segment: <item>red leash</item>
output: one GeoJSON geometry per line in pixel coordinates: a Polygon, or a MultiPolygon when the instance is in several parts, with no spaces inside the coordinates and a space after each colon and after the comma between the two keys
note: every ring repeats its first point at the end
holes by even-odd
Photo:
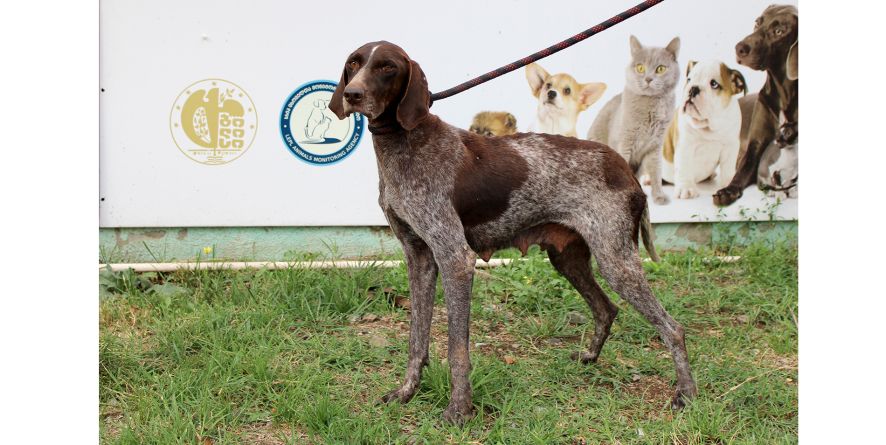
{"type": "Polygon", "coordinates": [[[660,3],[665,0],[647,0],[593,27],[579,33],[550,47],[543,49],[531,55],[489,72],[444,91],[435,93],[431,97],[431,103],[437,100],[444,99],[486,82],[567,48],[592,36],[603,31],[660,3]]]}

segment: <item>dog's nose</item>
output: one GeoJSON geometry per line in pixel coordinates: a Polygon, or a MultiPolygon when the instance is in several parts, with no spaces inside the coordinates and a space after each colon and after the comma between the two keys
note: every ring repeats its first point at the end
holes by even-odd
{"type": "Polygon", "coordinates": [[[547,96],[549,100],[553,100],[556,97],[557,93],[555,90],[549,90],[547,94],[547,96]]]}
{"type": "Polygon", "coordinates": [[[364,96],[364,91],[362,88],[358,87],[347,86],[344,91],[344,97],[347,102],[353,104],[360,103],[364,96]]]}
{"type": "Polygon", "coordinates": [[[692,86],[689,91],[689,98],[691,99],[696,97],[700,92],[700,90],[698,86],[692,86]]]}
{"type": "Polygon", "coordinates": [[[748,55],[750,53],[751,49],[750,45],[749,45],[743,41],[741,41],[735,46],[736,54],[740,57],[744,57],[748,55]]]}

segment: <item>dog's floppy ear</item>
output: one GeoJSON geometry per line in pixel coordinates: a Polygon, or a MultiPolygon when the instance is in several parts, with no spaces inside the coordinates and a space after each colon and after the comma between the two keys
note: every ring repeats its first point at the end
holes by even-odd
{"type": "Polygon", "coordinates": [[[548,72],[537,63],[530,63],[526,68],[525,74],[531,90],[534,97],[538,97],[538,96],[545,81],[550,76],[548,72]]]}
{"type": "Polygon", "coordinates": [[[687,80],[690,72],[698,62],[693,60],[688,62],[686,70],[686,74],[687,80]]]}
{"type": "Polygon", "coordinates": [[[793,80],[798,80],[798,41],[791,46],[788,54],[787,61],[787,75],[788,79],[793,80]]]}
{"type": "Polygon", "coordinates": [[[590,82],[581,85],[580,98],[580,108],[583,112],[594,103],[600,99],[606,90],[607,86],[605,83],[599,82],[590,82]]]}
{"type": "Polygon", "coordinates": [[[343,91],[347,83],[346,67],[342,72],[340,80],[329,102],[328,107],[340,120],[348,116],[344,113],[343,106],[343,91]]]}
{"type": "Polygon", "coordinates": [[[737,94],[740,92],[744,95],[746,95],[748,90],[747,86],[746,81],[741,72],[737,70],[733,69],[729,69],[729,79],[732,85],[733,94],[737,94]]]}
{"type": "Polygon", "coordinates": [[[665,49],[673,55],[675,60],[678,58],[679,51],[681,43],[679,36],[672,39],[666,47],[665,49]]]}
{"type": "Polygon", "coordinates": [[[400,125],[408,131],[412,130],[425,118],[429,115],[430,95],[427,82],[424,74],[419,65],[414,61],[410,60],[409,76],[403,97],[398,105],[396,113],[397,120],[400,125]]]}

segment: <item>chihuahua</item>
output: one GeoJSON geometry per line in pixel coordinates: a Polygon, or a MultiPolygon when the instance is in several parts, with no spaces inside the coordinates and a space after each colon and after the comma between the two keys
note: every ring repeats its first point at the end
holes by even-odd
{"type": "Polygon", "coordinates": [[[606,89],[606,84],[601,82],[579,83],[570,75],[563,73],[551,75],[537,63],[531,63],[526,68],[526,75],[532,94],[538,101],[536,122],[530,131],[549,134],[577,137],[576,122],[579,114],[587,109],[594,103],[601,98],[606,89]]]}

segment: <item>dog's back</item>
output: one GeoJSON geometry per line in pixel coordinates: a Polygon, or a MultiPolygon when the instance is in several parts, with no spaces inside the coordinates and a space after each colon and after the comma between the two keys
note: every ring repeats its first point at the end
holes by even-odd
{"type": "Polygon", "coordinates": [[[633,221],[624,221],[639,227],[641,217],[646,208],[646,197],[625,160],[608,146],[595,142],[557,135],[522,133],[496,138],[484,137],[458,129],[468,155],[464,161],[472,172],[456,183],[456,207],[460,209],[469,239],[478,252],[510,246],[515,241],[514,233],[545,223],[554,223],[572,227],[577,219],[603,225],[612,223],[606,216],[628,213],[633,221]],[[498,196],[515,175],[522,175],[520,184],[504,196],[498,196]],[[501,210],[492,215],[477,219],[477,207],[501,210]]]}

